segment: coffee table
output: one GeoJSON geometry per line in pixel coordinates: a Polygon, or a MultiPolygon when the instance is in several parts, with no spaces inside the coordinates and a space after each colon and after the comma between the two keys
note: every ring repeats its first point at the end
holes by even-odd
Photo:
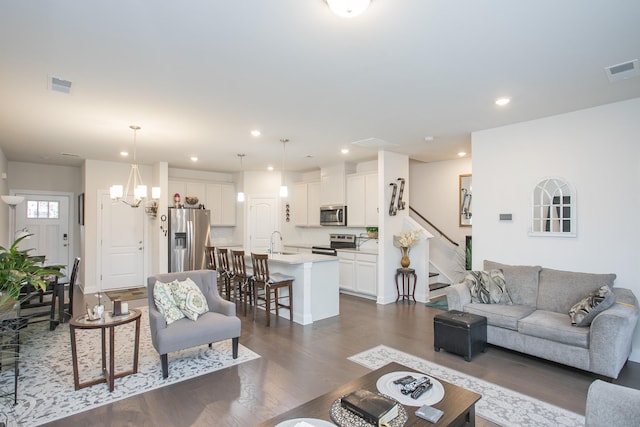
{"type": "Polygon", "coordinates": [[[129,309],[129,313],[116,316],[112,316],[109,312],[105,312],[102,319],[94,321],[86,319],[86,314],[72,319],[69,323],[70,327],[72,358],[73,362],[74,382],[75,390],[86,387],[105,382],[108,384],[110,392],[114,390],[114,382],[115,378],[120,378],[124,376],[137,373],[139,348],[140,323],[141,311],[136,309],[129,309]],[[103,376],[97,379],[87,381],[81,383],[79,379],[78,362],[75,329],[99,329],[101,333],[102,370],[103,376]],[[115,343],[115,327],[135,321],[135,336],[133,360],[133,365],[131,370],[115,373],[115,351],[114,347],[115,343]],[[107,370],[106,338],[106,331],[109,331],[109,366],[107,370]]]}
{"type": "MultiPolygon", "coordinates": [[[[414,369],[393,362],[341,386],[336,389],[264,422],[258,425],[265,427],[272,427],[283,421],[299,418],[313,418],[331,421],[329,410],[333,401],[348,393],[360,389],[365,389],[377,392],[376,383],[379,378],[388,373],[400,371],[419,372],[414,369]]],[[[445,393],[443,399],[432,406],[443,411],[444,415],[435,425],[414,415],[417,407],[405,406],[408,415],[408,419],[404,426],[449,426],[453,427],[468,426],[475,426],[475,403],[481,398],[479,394],[439,379],[437,380],[443,385],[445,393]]]]}

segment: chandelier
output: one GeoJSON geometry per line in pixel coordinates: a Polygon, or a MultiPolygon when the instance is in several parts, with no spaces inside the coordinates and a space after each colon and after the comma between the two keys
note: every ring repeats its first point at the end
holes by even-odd
{"type": "MultiPolygon", "coordinates": [[[[132,125],[128,126],[134,131],[134,142],[133,161],[127,182],[126,187],[119,185],[112,185],[110,188],[110,198],[115,201],[120,201],[134,208],[139,207],[143,200],[147,198],[148,194],[146,185],[144,185],[139,171],[137,161],[136,162],[137,131],[141,129],[140,126],[132,125]]],[[[154,200],[160,197],[160,187],[152,187],[152,197],[154,200]]]]}
{"type": "Polygon", "coordinates": [[[371,0],[326,0],[331,11],[335,14],[341,17],[354,17],[359,15],[363,13],[369,6],[371,0]]]}

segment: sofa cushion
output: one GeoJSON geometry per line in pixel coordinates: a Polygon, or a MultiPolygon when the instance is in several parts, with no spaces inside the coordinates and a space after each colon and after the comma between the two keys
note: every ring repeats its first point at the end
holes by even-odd
{"type": "Polygon", "coordinates": [[[568,313],[573,305],[590,293],[598,290],[601,286],[606,285],[612,289],[616,274],[600,274],[582,273],[567,271],[563,271],[543,268],[540,273],[540,279],[538,297],[536,305],[538,309],[552,311],[564,314],[568,313]]]}
{"type": "Polygon", "coordinates": [[[197,320],[199,315],[203,314],[209,311],[208,305],[205,297],[200,289],[190,278],[187,278],[183,281],[174,280],[170,285],[174,300],[186,317],[192,320],[197,320]]]}
{"type": "Polygon", "coordinates": [[[616,295],[608,286],[604,285],[578,302],[570,309],[569,314],[573,326],[582,327],[589,326],[595,317],[596,315],[612,306],[616,300],[616,295]]]}
{"type": "Polygon", "coordinates": [[[486,317],[488,325],[510,329],[516,331],[518,328],[518,321],[535,311],[535,307],[519,305],[504,305],[488,304],[473,303],[464,305],[464,311],[470,313],[486,317]]]}
{"type": "Polygon", "coordinates": [[[542,267],[538,266],[531,266],[511,265],[503,264],[487,260],[485,260],[483,269],[487,270],[500,269],[505,277],[506,289],[513,303],[517,305],[526,305],[535,307],[537,301],[538,293],[539,273],[542,267]]]}
{"type": "Polygon", "coordinates": [[[164,283],[157,280],[153,288],[153,298],[157,309],[164,317],[167,324],[170,324],[185,317],[184,313],[179,308],[173,296],[170,284],[164,283]]]}
{"type": "Polygon", "coordinates": [[[569,318],[566,314],[543,310],[536,310],[530,315],[519,320],[518,325],[518,331],[519,333],[578,347],[585,348],[589,348],[589,328],[576,328],[572,326],[569,318]]]}
{"type": "Polygon", "coordinates": [[[506,289],[504,276],[500,270],[495,269],[488,271],[470,271],[465,277],[464,281],[470,290],[472,302],[476,303],[493,304],[511,304],[511,300],[506,289]]]}

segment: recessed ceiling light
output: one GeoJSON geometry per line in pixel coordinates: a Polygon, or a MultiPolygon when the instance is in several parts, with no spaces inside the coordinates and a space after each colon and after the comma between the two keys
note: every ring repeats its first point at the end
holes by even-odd
{"type": "Polygon", "coordinates": [[[458,152],[458,156],[460,157],[464,157],[466,154],[466,152],[458,152]]]}
{"type": "Polygon", "coordinates": [[[345,148],[343,148],[342,150],[341,148],[341,153],[344,154],[348,154],[349,152],[349,150],[345,148]]]}
{"type": "Polygon", "coordinates": [[[499,106],[505,106],[510,103],[511,99],[507,97],[502,97],[495,100],[495,104],[499,106]]]}
{"type": "Polygon", "coordinates": [[[126,151],[121,151],[120,154],[122,157],[126,157],[128,156],[128,152],[126,151]]]}
{"type": "Polygon", "coordinates": [[[257,137],[261,135],[261,131],[259,130],[253,130],[250,132],[252,136],[257,137]]]}
{"type": "Polygon", "coordinates": [[[274,169],[274,167],[270,165],[271,166],[269,166],[266,168],[270,171],[273,171],[274,169]]]}
{"type": "Polygon", "coordinates": [[[198,157],[196,156],[192,156],[191,155],[190,160],[194,162],[198,161],[198,157]]]}
{"type": "Polygon", "coordinates": [[[428,142],[430,142],[434,140],[434,137],[432,136],[425,136],[424,140],[428,142]]]}

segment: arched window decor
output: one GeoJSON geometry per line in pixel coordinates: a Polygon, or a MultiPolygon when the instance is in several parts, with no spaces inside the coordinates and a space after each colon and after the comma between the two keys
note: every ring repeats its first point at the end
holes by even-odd
{"type": "Polygon", "coordinates": [[[576,237],[576,198],[575,193],[570,184],[561,178],[554,177],[541,180],[535,187],[532,194],[532,209],[530,235],[535,236],[545,236],[576,237]]]}

